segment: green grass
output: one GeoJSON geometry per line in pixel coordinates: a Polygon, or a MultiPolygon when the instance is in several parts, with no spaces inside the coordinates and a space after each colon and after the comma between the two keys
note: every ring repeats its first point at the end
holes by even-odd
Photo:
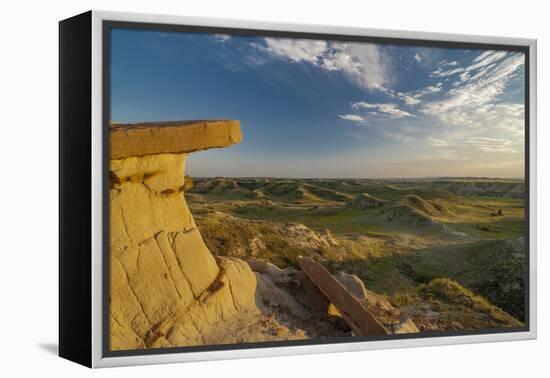
{"type": "Polygon", "coordinates": [[[310,211],[308,208],[295,207],[271,206],[267,206],[253,203],[233,208],[231,212],[235,215],[243,218],[263,220],[273,220],[280,219],[284,221],[299,214],[310,211]]]}
{"type": "Polygon", "coordinates": [[[438,278],[407,292],[397,294],[390,298],[393,304],[407,308],[413,313],[413,320],[419,329],[428,329],[432,328],[449,330],[501,328],[512,327],[519,327],[524,324],[489,302],[483,297],[474,293],[457,282],[447,278],[438,278]],[[432,319],[423,316],[421,312],[427,310],[432,313],[432,319]]]}
{"type": "MultiPolygon", "coordinates": [[[[480,239],[517,237],[524,233],[524,213],[522,200],[515,199],[487,198],[470,197],[459,200],[452,194],[452,200],[441,199],[445,197],[437,190],[431,193],[425,190],[416,193],[422,193],[424,197],[414,195],[400,194],[404,201],[412,200],[421,213],[437,222],[445,224],[450,230],[466,234],[471,237],[480,239]],[[494,217],[490,214],[499,210],[503,210],[504,216],[494,217]]],[[[435,231],[412,225],[415,220],[409,218],[415,214],[404,214],[402,210],[396,214],[404,218],[391,224],[386,219],[389,211],[394,212],[399,208],[388,205],[378,208],[363,210],[347,209],[335,206],[332,202],[318,205],[311,204],[299,206],[294,203],[279,202],[279,206],[266,206],[261,204],[253,203],[233,208],[232,213],[237,216],[252,219],[258,219],[282,222],[298,222],[317,230],[329,229],[336,234],[364,233],[373,232],[407,232],[433,235],[435,231]]],[[[382,198],[384,193],[378,193],[382,198]]],[[[293,188],[297,183],[292,183],[293,188]]]]}
{"type": "MultiPolygon", "coordinates": [[[[460,329],[520,325],[510,314],[521,320],[524,315],[524,246],[510,247],[510,241],[525,235],[525,205],[523,199],[493,196],[500,189],[489,186],[491,196],[460,195],[444,189],[457,182],[468,183],[468,180],[357,180],[239,179],[235,182],[225,178],[210,192],[193,193],[189,204],[206,243],[214,254],[245,258],[252,257],[273,263],[281,267],[297,266],[297,255],[309,255],[320,261],[332,272],[344,271],[359,276],[369,289],[393,297],[394,303],[410,306],[421,314],[429,310],[438,312],[438,325],[424,323],[422,318],[414,319],[425,329],[460,329]],[[302,224],[317,232],[330,231],[340,244],[328,248],[309,248],[299,244],[279,226],[290,223],[302,224]],[[359,210],[345,204],[363,193],[386,201],[380,206],[359,210]],[[265,244],[251,255],[250,240],[259,236],[265,244]],[[500,208],[502,216],[494,215],[500,208]]],[[[486,185],[496,182],[503,185],[521,185],[521,181],[484,179],[475,182],[486,185]]]]}
{"type": "Polygon", "coordinates": [[[217,215],[196,217],[195,221],[207,246],[215,255],[245,258],[253,257],[272,263],[282,268],[290,266],[298,267],[297,256],[307,256],[314,252],[323,252],[317,248],[313,249],[301,246],[288,238],[282,237],[280,228],[276,227],[270,222],[258,222],[234,219],[230,217],[217,215]],[[261,239],[261,245],[253,249],[250,242],[254,239],[261,239]]]}
{"type": "Polygon", "coordinates": [[[447,277],[455,280],[487,298],[519,319],[524,319],[524,285],[525,263],[525,244],[519,239],[514,241],[496,240],[487,240],[470,243],[440,246],[411,252],[401,260],[407,267],[407,274],[417,282],[428,282],[433,279],[447,277]]]}
{"type": "MultiPolygon", "coordinates": [[[[288,222],[301,223],[315,230],[320,231],[327,229],[336,235],[365,234],[376,232],[391,233],[408,233],[428,236],[438,232],[425,227],[423,228],[408,223],[407,219],[402,219],[392,222],[387,221],[387,217],[392,209],[379,207],[366,210],[356,210],[343,207],[266,207],[254,204],[235,208],[231,211],[233,215],[248,219],[257,219],[281,222],[288,222]]],[[[400,214],[405,217],[405,214],[400,214]]]]}

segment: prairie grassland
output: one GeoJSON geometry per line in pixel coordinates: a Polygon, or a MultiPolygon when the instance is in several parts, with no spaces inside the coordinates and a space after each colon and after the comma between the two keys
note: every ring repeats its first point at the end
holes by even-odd
{"type": "Polygon", "coordinates": [[[297,266],[298,255],[310,256],[321,262],[332,272],[344,271],[359,276],[369,289],[385,295],[397,305],[404,305],[405,298],[409,298],[407,306],[421,318],[424,311],[446,312],[445,317],[424,326],[425,330],[451,326],[457,329],[481,328],[491,326],[516,326],[524,320],[525,229],[524,184],[522,180],[502,179],[450,179],[388,180],[343,179],[202,178],[194,180],[194,187],[185,194],[206,243],[215,254],[256,258],[281,266],[297,266]],[[449,288],[452,298],[431,293],[441,287],[449,288]]]}

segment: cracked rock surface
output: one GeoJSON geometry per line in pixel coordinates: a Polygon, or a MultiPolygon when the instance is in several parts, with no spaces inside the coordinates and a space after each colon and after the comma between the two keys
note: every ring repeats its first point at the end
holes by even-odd
{"type": "MultiPolygon", "coordinates": [[[[281,269],[274,265],[259,260],[214,256],[206,245],[187,205],[184,194],[193,184],[185,172],[188,153],[201,149],[229,146],[240,141],[240,129],[235,121],[202,121],[158,124],[140,124],[127,130],[120,126],[112,129],[111,151],[109,182],[110,189],[109,328],[110,350],[128,350],[166,347],[290,340],[323,337],[352,336],[349,324],[338,310],[331,311],[331,303],[319,289],[328,282],[314,282],[302,271],[291,268],[281,269]]],[[[341,289],[363,313],[368,306],[382,319],[393,311],[389,303],[367,291],[358,276],[342,275],[334,278],[329,274],[327,279],[341,289]]],[[[285,225],[285,232],[298,242],[317,243],[329,247],[336,243],[329,234],[320,237],[302,225],[285,225]]],[[[383,326],[393,325],[395,321],[391,318],[383,326]]],[[[407,330],[411,332],[417,331],[413,323],[407,330]]]]}
{"type": "MultiPolygon", "coordinates": [[[[288,329],[270,315],[262,313],[256,304],[257,278],[246,261],[233,258],[215,258],[205,245],[182,194],[191,184],[185,173],[186,153],[156,153],[143,156],[129,156],[110,160],[110,290],[109,303],[110,350],[123,350],[147,348],[291,339],[304,337],[303,333],[288,329]]],[[[223,130],[217,127],[211,147],[219,147],[240,141],[240,132],[236,136],[234,122],[228,126],[226,137],[223,130]]],[[[188,136],[207,138],[199,143],[186,140],[191,149],[208,147],[208,136],[212,128],[191,128],[188,136]]],[[[116,151],[131,151],[125,147],[116,151]]],[[[186,136],[179,130],[179,137],[186,136]]]]}

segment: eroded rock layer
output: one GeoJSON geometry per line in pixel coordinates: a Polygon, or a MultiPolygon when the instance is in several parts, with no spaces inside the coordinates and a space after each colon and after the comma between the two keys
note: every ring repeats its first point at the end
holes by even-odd
{"type": "MultiPolygon", "coordinates": [[[[186,203],[183,193],[193,185],[184,172],[188,153],[202,149],[228,146],[242,140],[237,121],[201,121],[160,124],[119,125],[112,130],[110,170],[110,286],[109,307],[110,350],[116,350],[299,339],[317,337],[351,336],[352,329],[356,334],[387,333],[386,328],[390,321],[379,323],[370,313],[389,312],[381,298],[368,294],[361,281],[356,276],[339,276],[335,278],[311,261],[314,266],[326,273],[323,277],[291,268],[283,270],[265,262],[214,256],[205,244],[186,203]],[[364,316],[368,316],[369,326],[352,327],[356,324],[363,325],[364,316]],[[331,314],[330,307],[336,305],[340,313],[331,314]],[[332,295],[336,286],[340,297],[332,295]],[[350,312],[349,303],[354,306],[350,312]]],[[[310,230],[300,225],[286,225],[286,233],[292,236],[305,235],[329,248],[337,243],[328,235],[319,238],[310,230]]],[[[417,331],[413,324],[407,331],[417,331]]]]}
{"type": "MultiPolygon", "coordinates": [[[[258,313],[254,301],[256,283],[255,276],[246,263],[232,259],[215,259],[204,243],[182,194],[186,186],[185,169],[187,153],[156,153],[142,156],[129,156],[110,160],[110,341],[112,350],[179,345],[190,345],[202,343],[208,327],[239,313],[252,315],[258,313]]],[[[181,138],[187,135],[187,141],[183,148],[193,149],[200,144],[203,148],[229,145],[240,139],[240,133],[235,137],[235,122],[207,125],[199,129],[184,124],[174,133],[181,138]]],[[[114,151],[123,151],[118,138],[113,143],[114,151]]],[[[131,135],[144,129],[139,127],[123,131],[131,135]]],[[[145,135],[140,143],[147,143],[145,135]]]]}
{"type": "Polygon", "coordinates": [[[111,159],[119,159],[127,157],[142,156],[153,154],[174,153],[187,153],[214,148],[226,147],[241,142],[242,136],[239,122],[232,120],[215,120],[211,121],[183,121],[161,122],[151,122],[132,124],[116,124],[111,127],[110,140],[110,149],[111,159]]]}

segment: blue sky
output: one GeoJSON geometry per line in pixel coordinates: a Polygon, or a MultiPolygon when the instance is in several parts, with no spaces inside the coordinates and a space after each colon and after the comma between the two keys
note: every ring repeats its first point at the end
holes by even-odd
{"type": "Polygon", "coordinates": [[[233,147],[190,154],[187,173],[196,176],[356,177],[488,176],[493,177],[523,177],[524,119],[524,55],[516,52],[451,49],[299,39],[285,39],[201,33],[173,33],[116,29],[112,31],[111,52],[111,119],[115,122],[131,122],[200,119],[238,119],[241,123],[244,142],[233,147]]]}

